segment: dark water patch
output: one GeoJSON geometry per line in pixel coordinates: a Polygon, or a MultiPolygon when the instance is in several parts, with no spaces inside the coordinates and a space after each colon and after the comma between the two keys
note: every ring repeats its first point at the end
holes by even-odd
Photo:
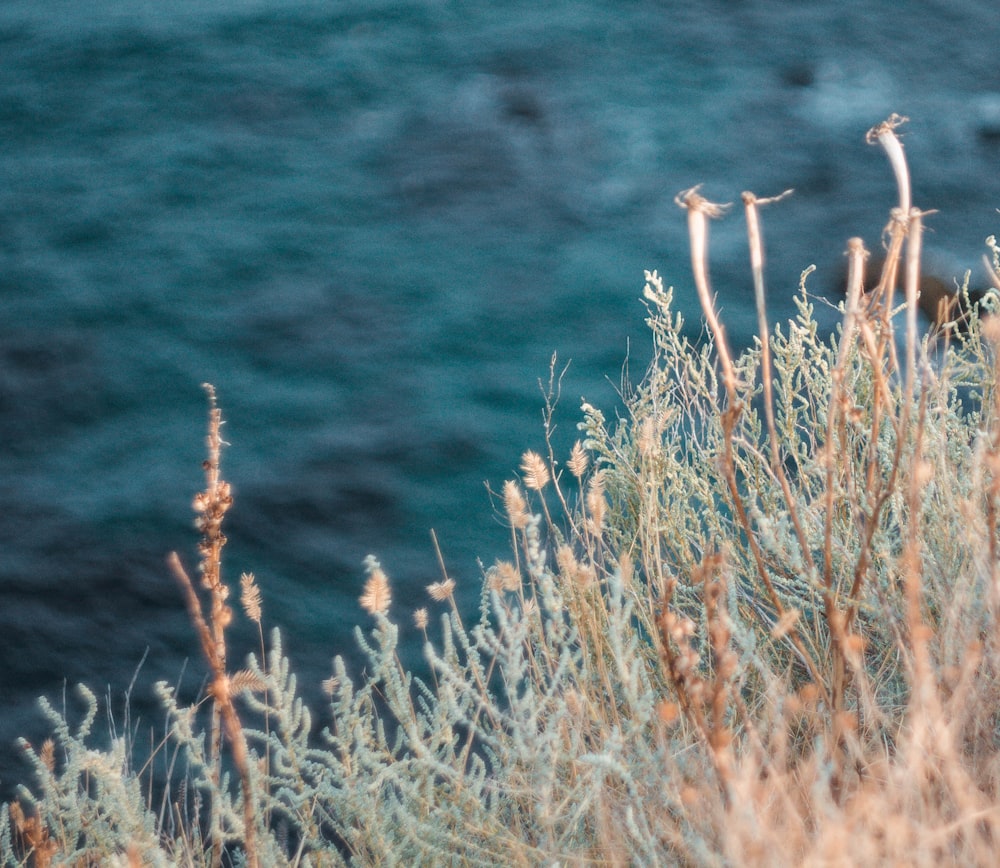
{"type": "Polygon", "coordinates": [[[31,455],[52,449],[67,433],[102,417],[108,411],[101,394],[100,355],[83,335],[64,330],[54,329],[49,331],[0,334],[0,433],[8,456],[31,455]]]}

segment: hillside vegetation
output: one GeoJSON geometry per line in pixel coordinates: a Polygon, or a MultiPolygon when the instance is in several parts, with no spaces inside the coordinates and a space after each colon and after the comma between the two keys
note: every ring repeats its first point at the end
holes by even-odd
{"type": "MultiPolygon", "coordinates": [[[[568,455],[527,453],[501,493],[511,540],[510,557],[486,569],[477,613],[460,612],[449,576],[427,588],[427,605],[409,613],[393,603],[391,568],[368,559],[356,638],[368,660],[360,677],[336,659],[321,710],[304,706],[278,630],[266,634],[255,578],[243,575],[237,608],[222,577],[223,523],[232,498],[220,468],[222,418],[212,390],[205,488],[193,501],[202,538],[197,572],[170,558],[211,674],[207,694],[196,706],[183,705],[167,683],[158,686],[170,727],[148,763],[136,764],[134,734],[95,733],[98,700],[81,687],[86,714],[76,723],[51,710],[53,739],[27,748],[35,779],[0,815],[0,851],[4,865],[614,865],[993,864],[1000,839],[1000,631],[1000,392],[998,382],[1000,319],[990,316],[991,296],[971,307],[966,286],[931,334],[918,321],[923,215],[913,204],[895,116],[869,132],[869,141],[884,148],[899,185],[899,204],[890,211],[876,286],[863,286],[867,250],[852,238],[841,325],[832,337],[819,329],[803,275],[796,319],[773,327],[766,316],[760,220],[771,200],[742,195],[760,326],[754,347],[734,355],[719,319],[708,277],[708,224],[724,210],[690,189],[677,198],[689,221],[693,270],[707,328],[698,342],[689,338],[662,277],[648,271],[644,291],[656,357],[614,423],[584,403],[579,440],[568,455]],[[424,634],[429,678],[415,678],[399,660],[399,623],[411,619],[424,634]],[[260,650],[242,662],[228,659],[227,628],[238,611],[260,627],[260,650]]],[[[1000,287],[1000,250],[991,237],[991,279],[1000,287]]]]}

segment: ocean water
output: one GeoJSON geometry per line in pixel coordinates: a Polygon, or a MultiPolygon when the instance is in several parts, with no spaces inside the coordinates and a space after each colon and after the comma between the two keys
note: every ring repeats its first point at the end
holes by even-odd
{"type": "MultiPolygon", "coordinates": [[[[641,296],[643,268],[663,273],[695,331],[700,328],[677,192],[700,182],[717,202],[796,189],[796,195],[764,212],[771,313],[786,318],[802,269],[817,265],[810,284],[819,295],[836,287],[847,237],[860,234],[874,250],[896,193],[884,153],[864,143],[866,129],[896,111],[912,118],[904,129],[917,206],[929,209],[928,261],[944,277],[980,271],[984,237],[1000,230],[1000,18],[989,2],[662,2],[375,0],[242,0],[147,2],[136,0],[6,0],[0,7],[0,754],[2,794],[27,773],[13,739],[47,735],[37,696],[78,709],[71,687],[82,680],[110,699],[120,726],[121,698],[132,680],[133,719],[159,723],[150,687],[159,677],[196,691],[204,668],[165,555],[175,549],[193,569],[196,540],[190,503],[202,483],[207,382],[215,384],[226,421],[223,472],[236,491],[227,531],[226,576],[254,571],[264,594],[266,623],[282,628],[306,695],[314,699],[336,653],[353,653],[365,554],[378,555],[394,583],[396,618],[427,602],[422,587],[440,578],[432,529],[465,604],[474,605],[483,564],[506,555],[508,538],[489,494],[515,473],[523,450],[543,447],[542,391],[554,352],[563,375],[555,444],[569,451],[582,397],[614,414],[624,367],[636,382],[650,358],[641,296]]],[[[733,342],[748,343],[754,324],[743,222],[737,210],[713,226],[713,279],[733,342]]],[[[245,624],[233,634],[233,660],[255,647],[245,624]]],[[[418,658],[418,633],[404,629],[408,655],[418,658]]]]}

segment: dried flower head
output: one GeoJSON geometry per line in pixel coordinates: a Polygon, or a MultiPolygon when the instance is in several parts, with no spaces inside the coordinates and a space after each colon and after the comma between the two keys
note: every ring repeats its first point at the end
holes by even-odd
{"type": "Polygon", "coordinates": [[[567,579],[583,586],[588,585],[596,579],[596,573],[590,564],[582,563],[577,559],[571,547],[567,543],[559,546],[556,552],[556,559],[561,575],[567,579]]]}
{"type": "Polygon", "coordinates": [[[497,561],[493,567],[488,571],[488,585],[490,589],[498,592],[514,592],[522,587],[522,578],[520,573],[513,563],[506,561],[497,561]]]}
{"type": "Polygon", "coordinates": [[[583,446],[581,441],[577,440],[574,445],[571,451],[570,457],[567,462],[567,466],[573,476],[579,479],[583,476],[587,469],[588,465],[588,456],[583,446]]]}
{"type": "Polygon", "coordinates": [[[565,544],[559,546],[556,552],[556,561],[562,573],[568,577],[572,577],[575,573],[579,566],[572,549],[569,545],[565,544]]]}
{"type": "Polygon", "coordinates": [[[602,526],[607,504],[604,497],[604,489],[605,481],[603,472],[596,472],[589,482],[586,498],[586,504],[590,515],[593,532],[600,533],[602,526]]]}
{"type": "Polygon", "coordinates": [[[527,526],[530,519],[530,515],[527,508],[527,503],[516,482],[509,480],[504,483],[503,494],[504,506],[513,529],[522,529],[527,526]]]}
{"type": "Polygon", "coordinates": [[[413,614],[414,623],[419,630],[425,630],[428,624],[429,618],[427,608],[419,608],[413,614]]]}
{"type": "Polygon", "coordinates": [[[369,576],[364,588],[364,592],[360,598],[360,605],[370,614],[385,614],[391,602],[391,594],[388,579],[376,558],[370,555],[365,560],[365,566],[369,576]]]}
{"type": "Polygon", "coordinates": [[[443,581],[431,584],[426,589],[433,600],[440,602],[448,600],[452,598],[455,585],[455,580],[448,578],[443,581]]]}
{"type": "Polygon", "coordinates": [[[252,693],[263,693],[266,689],[266,684],[257,674],[247,670],[241,670],[234,673],[230,678],[230,689],[233,694],[236,694],[246,690],[252,693]]]}
{"type": "Polygon", "coordinates": [[[533,451],[529,450],[522,457],[521,469],[523,474],[523,482],[526,487],[540,492],[550,480],[549,469],[540,455],[533,451]]]}
{"type": "Polygon", "coordinates": [[[255,623],[260,624],[262,616],[262,610],[260,589],[255,583],[255,579],[253,573],[243,573],[241,576],[241,601],[245,612],[248,618],[255,623]]]}

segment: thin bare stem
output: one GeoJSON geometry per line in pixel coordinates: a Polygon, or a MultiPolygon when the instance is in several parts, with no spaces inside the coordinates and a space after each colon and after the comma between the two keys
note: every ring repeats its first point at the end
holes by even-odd
{"type": "MultiPolygon", "coordinates": [[[[216,640],[202,613],[202,605],[191,580],[176,553],[171,553],[169,563],[182,588],[189,613],[202,645],[202,649],[212,672],[212,682],[210,690],[229,742],[233,760],[240,778],[243,793],[244,841],[247,864],[256,868],[257,864],[255,802],[250,774],[248,749],[241,722],[233,704],[229,677],[226,673],[224,663],[218,654],[216,640]]],[[[221,841],[213,840],[213,854],[217,853],[221,864],[221,841]]]]}
{"type": "MultiPolygon", "coordinates": [[[[833,582],[833,524],[835,493],[835,471],[837,464],[835,449],[836,432],[844,419],[848,400],[844,386],[844,373],[861,311],[859,305],[863,284],[865,262],[869,254],[864,247],[862,239],[855,237],[848,240],[848,253],[849,261],[847,295],[842,331],[836,364],[831,376],[832,382],[832,392],[828,417],[825,457],[826,465],[826,496],[824,536],[824,581],[830,587],[833,582]]],[[[849,631],[856,609],[853,598],[856,588],[852,588],[844,624],[845,632],[849,631]]],[[[856,576],[863,576],[868,570],[868,547],[862,545],[860,560],[856,568],[856,576]]],[[[844,462],[845,471],[850,469],[850,462],[844,462]]],[[[853,585],[857,586],[857,577],[853,585]]]]}
{"type": "Polygon", "coordinates": [[[707,265],[708,259],[708,219],[722,216],[730,206],[712,203],[699,194],[697,186],[680,193],[675,199],[676,204],[687,210],[693,275],[701,306],[713,336],[731,406],[735,406],[737,402],[737,378],[723,327],[717,316],[714,298],[710,288],[707,265]]]}
{"type": "Polygon", "coordinates": [[[910,212],[907,249],[905,290],[906,300],[906,356],[907,360],[906,383],[906,394],[907,402],[911,402],[914,394],[914,381],[916,373],[916,355],[918,339],[917,324],[920,289],[920,264],[922,233],[922,212],[913,208],[910,212]]]}
{"type": "Polygon", "coordinates": [[[550,362],[549,380],[547,389],[538,384],[542,390],[545,402],[545,408],[543,412],[543,421],[548,459],[552,473],[554,490],[560,505],[574,535],[581,535],[581,530],[577,526],[575,517],[566,500],[560,484],[560,473],[555,472],[558,465],[552,440],[555,429],[554,414],[561,395],[562,380],[569,368],[568,362],[556,376],[557,355],[553,353],[550,362]]]}
{"type": "Polygon", "coordinates": [[[908,169],[901,141],[895,130],[907,121],[906,117],[893,113],[888,119],[869,130],[866,136],[866,141],[870,144],[879,143],[886,152],[892,166],[896,178],[899,194],[899,210],[905,215],[909,215],[911,208],[911,189],[908,169]]]}
{"type": "MultiPolygon", "coordinates": [[[[205,620],[201,602],[188,575],[175,552],[170,556],[170,564],[182,587],[190,615],[200,638],[205,656],[212,672],[211,692],[213,697],[212,726],[209,758],[214,786],[221,787],[221,751],[223,730],[229,740],[233,759],[241,778],[245,826],[244,835],[248,864],[256,867],[255,816],[247,747],[241,724],[232,702],[232,693],[226,669],[226,630],[232,620],[232,611],[226,602],[230,591],[221,579],[221,553],[227,539],[222,532],[223,518],[233,502],[230,485],[221,479],[220,462],[223,441],[221,437],[222,416],[216,402],[215,389],[209,384],[204,384],[210,403],[209,431],[207,439],[208,459],[204,462],[206,489],[195,497],[193,506],[197,516],[196,525],[203,534],[199,547],[202,584],[210,593],[209,621],[205,620]]],[[[213,865],[221,865],[222,845],[218,806],[212,803],[213,832],[212,851],[213,865]]]]}
{"type": "Polygon", "coordinates": [[[750,192],[743,192],[742,197],[746,211],[751,261],[754,282],[756,306],[758,314],[759,338],[761,342],[761,379],[764,392],[764,412],[769,435],[772,469],[781,484],[803,555],[808,565],[813,566],[808,545],[798,517],[794,499],[781,458],[780,440],[775,423],[773,395],[773,380],[771,366],[769,327],[766,311],[766,303],[763,273],[764,253],[758,211],[760,205],[778,201],[793,192],[788,190],[779,196],[762,200],[750,192]]]}
{"type": "Polygon", "coordinates": [[[779,201],[792,194],[793,190],[787,190],[778,196],[766,199],[759,199],[751,192],[743,192],[742,197],[746,213],[751,263],[758,320],[759,336],[762,345],[761,360],[763,386],[765,394],[765,408],[769,429],[774,431],[774,414],[772,388],[770,345],[770,332],[766,312],[766,297],[764,279],[764,249],[759,218],[759,206],[779,201]]]}
{"type": "MultiPolygon", "coordinates": [[[[913,722],[925,731],[927,727],[926,716],[934,702],[932,662],[928,645],[931,630],[924,622],[922,611],[922,584],[920,516],[921,491],[930,477],[930,470],[923,460],[923,438],[926,414],[926,391],[921,394],[920,415],[915,426],[914,447],[906,494],[907,505],[906,536],[902,558],[902,570],[906,603],[906,617],[913,663],[913,694],[917,704],[913,722]]],[[[914,743],[919,744],[920,738],[916,737],[914,743]]]]}
{"type": "MultiPolygon", "coordinates": [[[[779,619],[785,615],[785,609],[771,579],[759,542],[750,521],[737,479],[733,450],[734,430],[742,410],[739,394],[740,386],[728,347],[723,327],[718,318],[708,279],[707,254],[708,218],[721,216],[729,206],[711,203],[698,193],[698,186],[679,193],[674,202],[687,210],[693,272],[700,303],[714,339],[722,370],[722,376],[728,399],[728,406],[721,414],[723,441],[723,453],[721,466],[734,510],[752,554],[760,580],[779,619]]],[[[793,630],[788,636],[807,668],[823,698],[829,705],[829,695],[814,658],[807,650],[800,634],[793,630]]]]}
{"type": "Polygon", "coordinates": [[[824,599],[834,652],[834,701],[841,703],[846,685],[847,671],[844,649],[850,618],[841,617],[835,609],[835,581],[833,565],[833,524],[836,485],[835,472],[837,461],[834,451],[838,428],[846,410],[846,397],[843,383],[846,364],[854,338],[855,325],[859,312],[858,303],[861,295],[866,253],[861,238],[851,238],[848,245],[849,266],[847,294],[842,332],[836,364],[831,374],[831,395],[828,413],[824,458],[826,470],[824,524],[823,571],[824,599]]]}
{"type": "Polygon", "coordinates": [[[770,329],[766,311],[766,296],[763,271],[764,261],[764,250],[758,207],[785,199],[793,190],[787,190],[778,196],[759,200],[753,192],[743,192],[742,197],[747,217],[748,237],[758,319],[758,330],[761,343],[761,380],[764,393],[764,411],[769,440],[772,471],[780,484],[803,559],[809,572],[815,572],[815,567],[807,536],[804,531],[794,495],[782,462],[780,441],[775,421],[770,344],[770,329]]]}
{"type": "Polygon", "coordinates": [[[838,354],[837,367],[842,370],[846,362],[848,353],[854,337],[854,330],[859,312],[859,303],[863,287],[865,263],[870,253],[864,248],[863,239],[855,237],[848,240],[848,258],[849,264],[845,316],[838,354]]]}

